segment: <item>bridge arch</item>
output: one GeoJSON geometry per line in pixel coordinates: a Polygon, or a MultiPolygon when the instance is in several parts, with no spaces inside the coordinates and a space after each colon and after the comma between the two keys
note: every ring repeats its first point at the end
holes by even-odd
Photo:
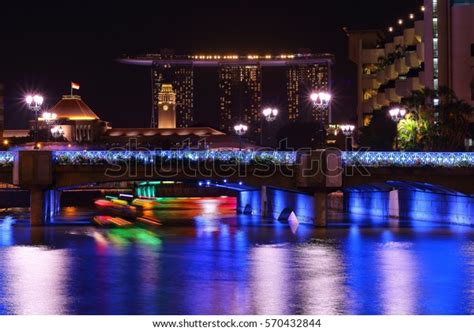
{"type": "Polygon", "coordinates": [[[417,182],[411,181],[395,181],[391,180],[386,182],[365,184],[344,188],[344,211],[350,213],[370,216],[385,217],[390,217],[409,220],[468,225],[474,225],[474,195],[469,195],[444,186],[430,183],[417,182]]]}

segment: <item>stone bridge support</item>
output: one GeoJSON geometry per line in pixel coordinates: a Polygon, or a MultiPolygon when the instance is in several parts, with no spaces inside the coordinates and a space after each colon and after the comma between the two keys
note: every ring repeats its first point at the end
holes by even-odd
{"type": "Polygon", "coordinates": [[[342,163],[340,151],[328,149],[326,150],[315,150],[300,154],[297,168],[294,177],[296,190],[287,190],[278,188],[263,186],[259,189],[240,192],[238,198],[238,205],[237,209],[238,213],[252,215],[256,215],[285,222],[290,218],[297,219],[299,223],[305,223],[312,224],[319,227],[325,227],[327,222],[328,196],[330,192],[337,190],[342,186],[342,163]]]}
{"type": "Polygon", "coordinates": [[[287,222],[290,217],[296,217],[299,223],[312,224],[319,227],[325,227],[327,223],[327,199],[328,193],[324,191],[318,191],[313,194],[280,189],[271,187],[264,186],[260,189],[240,191],[237,200],[237,213],[241,214],[259,216],[266,218],[283,222],[287,222]]]}
{"type": "Polygon", "coordinates": [[[13,176],[13,183],[24,189],[30,190],[30,209],[31,225],[36,226],[41,226],[47,223],[59,208],[59,199],[60,195],[57,190],[52,189],[53,178],[52,177],[52,170],[53,166],[52,159],[52,153],[49,151],[19,151],[15,158],[13,176]]]}
{"type": "Polygon", "coordinates": [[[404,220],[467,225],[474,226],[474,197],[472,196],[441,189],[438,191],[434,190],[403,187],[395,187],[390,189],[369,190],[359,189],[346,190],[344,193],[344,211],[351,214],[373,217],[406,219],[404,220]]]}

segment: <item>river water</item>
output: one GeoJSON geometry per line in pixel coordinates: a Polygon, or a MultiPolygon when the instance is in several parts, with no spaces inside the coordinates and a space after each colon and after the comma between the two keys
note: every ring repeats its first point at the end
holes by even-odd
{"type": "Polygon", "coordinates": [[[90,211],[70,207],[63,210],[60,223],[44,228],[30,228],[27,223],[27,215],[17,211],[3,212],[0,216],[0,314],[474,314],[474,228],[422,223],[367,219],[349,215],[348,219],[332,223],[328,229],[317,229],[307,225],[274,222],[250,216],[235,216],[229,207],[217,199],[171,199],[167,208],[153,212],[165,224],[160,227],[139,227],[131,229],[102,229],[89,224],[90,211]]]}

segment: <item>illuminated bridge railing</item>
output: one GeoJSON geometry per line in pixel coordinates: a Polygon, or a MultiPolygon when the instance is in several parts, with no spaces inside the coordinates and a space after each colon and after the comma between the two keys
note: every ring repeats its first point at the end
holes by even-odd
{"type": "Polygon", "coordinates": [[[413,168],[418,167],[445,167],[449,168],[464,167],[474,167],[474,153],[464,152],[369,152],[342,152],[343,164],[347,166],[383,167],[409,167],[413,168]]]}
{"type": "Polygon", "coordinates": [[[140,164],[149,164],[161,162],[167,162],[175,160],[179,160],[195,162],[214,161],[225,163],[243,163],[247,164],[256,163],[266,163],[290,165],[296,163],[296,152],[271,151],[55,151],[53,154],[53,159],[56,164],[63,165],[97,165],[127,161],[135,161],[140,164]]]}
{"type": "MultiPolygon", "coordinates": [[[[267,163],[291,165],[297,162],[297,152],[269,151],[53,151],[53,159],[56,164],[63,165],[97,165],[130,160],[135,160],[139,163],[146,164],[176,160],[188,160],[197,162],[206,161],[216,161],[226,163],[267,163]]],[[[342,158],[344,166],[387,167],[444,167],[448,168],[465,167],[474,167],[474,153],[464,152],[360,152],[342,152],[342,158]]],[[[13,166],[15,152],[0,151],[0,167],[13,166]]]]}
{"type": "Polygon", "coordinates": [[[2,151],[0,153],[0,167],[12,166],[14,162],[14,152],[2,151]]]}

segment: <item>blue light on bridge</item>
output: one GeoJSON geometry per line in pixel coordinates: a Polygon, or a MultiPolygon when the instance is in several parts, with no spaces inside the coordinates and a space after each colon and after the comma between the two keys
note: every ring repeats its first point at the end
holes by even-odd
{"type": "Polygon", "coordinates": [[[61,165],[88,165],[103,164],[124,161],[135,160],[140,163],[149,164],[157,160],[161,160],[163,162],[179,160],[193,161],[196,162],[213,161],[233,163],[243,163],[247,164],[253,162],[259,163],[290,164],[296,163],[296,152],[276,151],[215,151],[211,150],[193,151],[169,150],[160,150],[158,151],[53,151],[53,158],[55,162],[61,165]]]}
{"type": "Polygon", "coordinates": [[[464,152],[366,152],[360,151],[358,152],[342,152],[343,163],[347,166],[384,167],[474,167],[474,153],[464,152]]]}
{"type": "Polygon", "coordinates": [[[3,151],[1,152],[0,153],[0,166],[8,166],[13,164],[14,160],[14,154],[13,152],[3,151]]]}
{"type": "MultiPolygon", "coordinates": [[[[53,160],[60,165],[100,165],[118,162],[135,160],[139,163],[150,164],[158,161],[165,162],[179,160],[198,162],[213,161],[231,163],[268,163],[290,165],[296,164],[298,152],[294,151],[215,151],[211,150],[191,151],[170,150],[148,151],[107,151],[53,151],[53,160]]],[[[355,151],[355,152],[341,152],[343,164],[347,166],[386,167],[474,167],[474,153],[470,152],[387,152],[355,151]]],[[[15,152],[1,151],[0,156],[0,166],[10,166],[14,163],[15,152]]]]}

